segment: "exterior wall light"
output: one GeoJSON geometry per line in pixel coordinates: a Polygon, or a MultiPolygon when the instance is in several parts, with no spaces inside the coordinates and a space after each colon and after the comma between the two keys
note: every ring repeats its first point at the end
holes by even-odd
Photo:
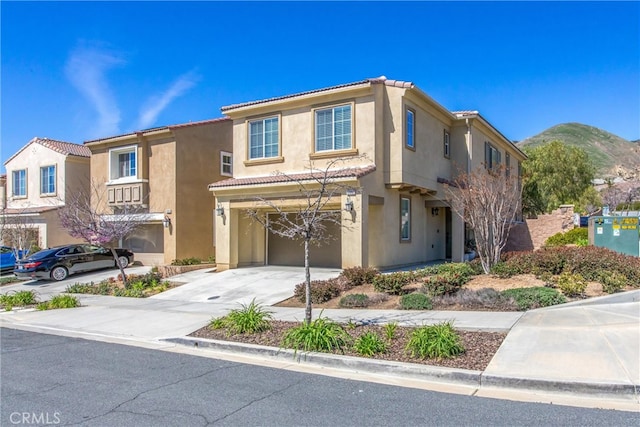
{"type": "Polygon", "coordinates": [[[345,211],[350,212],[352,212],[354,209],[354,205],[352,200],[348,199],[347,200],[345,203],[345,208],[344,206],[345,211]]]}
{"type": "Polygon", "coordinates": [[[217,206],[216,211],[216,215],[219,216],[224,217],[225,215],[224,208],[221,203],[218,203],[217,206]]]}
{"type": "Polygon", "coordinates": [[[438,216],[439,214],[439,208],[437,207],[435,207],[431,209],[432,216],[438,216]]]}
{"type": "Polygon", "coordinates": [[[164,228],[169,228],[171,225],[171,219],[166,213],[163,219],[162,218],[162,223],[164,228]]]}

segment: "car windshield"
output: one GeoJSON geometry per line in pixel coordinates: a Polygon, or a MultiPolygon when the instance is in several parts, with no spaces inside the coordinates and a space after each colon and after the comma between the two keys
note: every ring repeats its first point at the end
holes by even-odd
{"type": "Polygon", "coordinates": [[[32,260],[36,260],[45,258],[50,256],[59,250],[60,249],[44,249],[29,256],[28,259],[32,260]]]}

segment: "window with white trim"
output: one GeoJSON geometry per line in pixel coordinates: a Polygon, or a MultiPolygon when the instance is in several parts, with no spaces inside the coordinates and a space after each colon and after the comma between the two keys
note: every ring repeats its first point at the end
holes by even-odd
{"type": "Polygon", "coordinates": [[[232,162],[233,158],[232,153],[221,151],[220,154],[220,164],[221,172],[220,170],[221,175],[228,176],[232,177],[233,171],[232,166],[232,162]]]}
{"type": "Polygon", "coordinates": [[[137,177],[137,146],[129,146],[110,150],[110,179],[113,180],[124,178],[133,178],[137,177]]]}
{"type": "Polygon", "coordinates": [[[407,242],[411,241],[411,199],[407,197],[400,197],[400,242],[407,242]]]}
{"type": "Polygon", "coordinates": [[[27,172],[24,168],[23,170],[17,170],[12,172],[12,192],[13,196],[18,197],[26,197],[26,176],[27,172]]]}
{"type": "Polygon", "coordinates": [[[405,141],[407,148],[411,149],[415,149],[415,112],[407,107],[405,115],[405,122],[406,128],[405,141]]]}
{"type": "Polygon", "coordinates": [[[56,190],[56,167],[53,165],[40,168],[40,194],[45,195],[55,194],[56,190]]]}
{"type": "Polygon", "coordinates": [[[501,154],[499,150],[494,146],[488,142],[485,142],[485,168],[492,169],[498,166],[501,162],[501,154]]]}
{"type": "Polygon", "coordinates": [[[349,104],[328,108],[315,110],[315,152],[338,150],[346,150],[352,148],[352,106],[349,104]]]}
{"type": "Polygon", "coordinates": [[[450,135],[448,131],[444,130],[443,141],[444,158],[450,158],[450,135]]]}
{"type": "Polygon", "coordinates": [[[253,120],[249,122],[249,159],[257,159],[275,157],[279,157],[279,121],[278,117],[271,117],[257,120],[253,120]]]}
{"type": "Polygon", "coordinates": [[[505,153],[505,173],[507,178],[510,177],[510,155],[509,153],[505,153]]]}

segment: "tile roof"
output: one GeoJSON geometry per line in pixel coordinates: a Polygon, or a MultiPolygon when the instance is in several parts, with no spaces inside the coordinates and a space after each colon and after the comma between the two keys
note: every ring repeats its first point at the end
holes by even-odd
{"type": "Polygon", "coordinates": [[[302,96],[344,88],[354,86],[369,84],[383,84],[387,86],[406,88],[410,88],[415,85],[411,82],[388,79],[384,76],[382,76],[375,78],[370,78],[359,81],[318,89],[287,95],[269,98],[267,99],[252,101],[221,107],[221,111],[225,112],[226,111],[238,108],[265,103],[302,96]]]}
{"type": "MultiPolygon", "coordinates": [[[[208,186],[210,190],[220,188],[236,187],[254,185],[264,185],[282,183],[304,181],[309,181],[317,179],[322,179],[324,175],[324,171],[320,172],[310,172],[291,174],[276,174],[265,176],[242,178],[233,178],[220,181],[213,183],[208,186]]],[[[331,179],[346,178],[360,178],[376,170],[376,166],[372,164],[364,167],[347,168],[328,171],[327,177],[331,179]]]]}
{"type": "Polygon", "coordinates": [[[46,138],[34,137],[24,146],[6,161],[5,160],[5,165],[9,162],[30,145],[33,144],[39,144],[61,154],[68,156],[84,157],[89,158],[91,155],[91,151],[83,145],[46,138]]]}
{"type": "Polygon", "coordinates": [[[192,126],[196,126],[214,123],[218,122],[222,122],[232,120],[227,117],[220,117],[222,118],[209,119],[193,122],[172,125],[162,126],[140,130],[122,134],[90,140],[84,141],[84,144],[88,144],[95,143],[116,138],[120,138],[126,136],[134,136],[140,133],[144,134],[144,133],[160,131],[161,130],[169,130],[177,128],[182,128],[192,126]]]}

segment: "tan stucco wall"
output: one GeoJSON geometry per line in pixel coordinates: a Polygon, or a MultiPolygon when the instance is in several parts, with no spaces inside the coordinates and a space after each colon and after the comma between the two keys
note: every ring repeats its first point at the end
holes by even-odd
{"type": "Polygon", "coordinates": [[[213,222],[215,205],[207,186],[212,183],[229,177],[221,175],[220,151],[233,152],[232,131],[233,126],[231,121],[222,121],[204,125],[175,128],[173,130],[177,142],[175,148],[175,207],[171,216],[176,226],[174,258],[196,257],[206,259],[215,255],[213,222]]]}
{"type": "MultiPolygon", "coordinates": [[[[148,193],[144,202],[148,207],[149,213],[167,215],[171,221],[171,226],[163,228],[164,250],[162,257],[163,263],[168,264],[173,260],[194,257],[206,259],[215,254],[213,224],[214,202],[208,189],[208,184],[224,178],[220,173],[220,151],[232,151],[232,121],[220,121],[210,123],[180,126],[142,134],[119,137],[89,145],[92,150],[91,175],[102,194],[106,189],[106,184],[109,180],[109,149],[137,145],[138,161],[138,179],[148,181],[148,193]]],[[[158,262],[158,255],[154,254],[142,259],[149,259],[158,262]]],[[[102,211],[109,213],[105,196],[102,211]]]]}

